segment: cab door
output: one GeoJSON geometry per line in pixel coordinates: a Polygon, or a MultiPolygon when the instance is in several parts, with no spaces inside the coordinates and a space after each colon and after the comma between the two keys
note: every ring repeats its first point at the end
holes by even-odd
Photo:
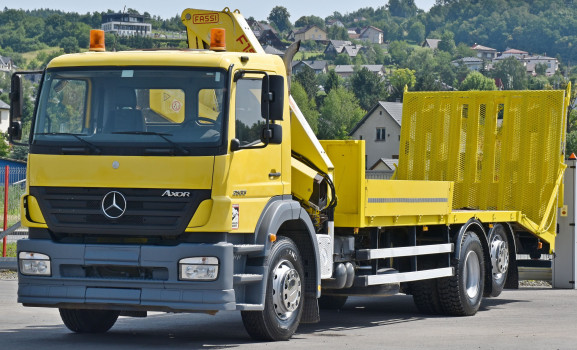
{"type": "Polygon", "coordinates": [[[241,149],[233,151],[230,154],[229,188],[232,201],[232,229],[241,232],[253,232],[260,216],[266,205],[272,197],[282,195],[284,191],[283,179],[290,179],[290,169],[283,169],[282,144],[269,144],[265,147],[243,149],[241,147],[262,146],[261,136],[263,128],[266,124],[266,120],[261,116],[261,101],[262,75],[257,75],[253,77],[244,77],[237,80],[232,89],[233,99],[230,122],[234,124],[228,129],[232,135],[230,139],[238,139],[241,149]]]}

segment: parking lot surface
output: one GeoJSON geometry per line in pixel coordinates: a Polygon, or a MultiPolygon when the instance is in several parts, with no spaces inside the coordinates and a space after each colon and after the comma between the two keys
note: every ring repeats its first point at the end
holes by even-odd
{"type": "Polygon", "coordinates": [[[84,349],[221,349],[228,348],[251,349],[293,349],[298,348],[319,349],[577,349],[577,290],[558,290],[547,288],[524,288],[504,291],[499,298],[485,299],[476,317],[462,317],[425,316],[418,313],[410,296],[400,295],[383,298],[351,298],[341,310],[334,311],[321,310],[321,323],[301,325],[293,339],[287,342],[265,343],[252,341],[245,332],[239,312],[224,312],[213,316],[202,314],[178,314],[150,313],[147,318],[121,318],[108,333],[97,335],[74,334],[65,328],[60,319],[57,309],[23,307],[16,302],[17,282],[13,280],[0,280],[0,349],[84,349]]]}

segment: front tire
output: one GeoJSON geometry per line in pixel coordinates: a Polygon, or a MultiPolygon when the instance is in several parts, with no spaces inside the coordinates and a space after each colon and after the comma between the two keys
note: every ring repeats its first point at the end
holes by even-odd
{"type": "Polygon", "coordinates": [[[269,341],[287,340],[294,334],[300,323],[304,301],[304,274],[300,254],[297,247],[293,241],[286,237],[279,237],[272,247],[267,259],[268,269],[268,281],[266,289],[265,306],[263,311],[241,311],[244,327],[253,339],[269,341]]]}
{"type": "Polygon", "coordinates": [[[68,329],[77,333],[105,333],[113,326],[119,317],[120,311],[108,310],[71,309],[61,309],[59,311],[63,322],[68,329]]]}
{"type": "Polygon", "coordinates": [[[477,313],[480,306],[483,294],[485,277],[485,270],[483,250],[481,242],[476,233],[471,231],[467,231],[462,239],[460,254],[458,260],[454,261],[455,275],[451,277],[438,279],[438,289],[442,308],[444,313],[448,315],[461,316],[471,316],[477,313]]]}

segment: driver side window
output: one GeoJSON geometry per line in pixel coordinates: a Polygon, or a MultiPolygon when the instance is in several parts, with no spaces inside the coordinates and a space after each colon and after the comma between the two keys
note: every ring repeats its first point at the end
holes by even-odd
{"type": "Polygon", "coordinates": [[[39,131],[41,132],[72,133],[82,133],[85,126],[86,95],[87,85],[86,81],[76,80],[65,80],[55,79],[52,83],[52,87],[49,91],[46,110],[46,122],[39,131]]]}
{"type": "Polygon", "coordinates": [[[236,133],[235,137],[239,140],[241,145],[244,146],[260,142],[262,129],[266,121],[261,116],[261,95],[262,81],[258,79],[239,79],[236,86],[236,93],[235,97],[236,101],[235,113],[236,119],[235,125],[236,127],[236,133]]]}

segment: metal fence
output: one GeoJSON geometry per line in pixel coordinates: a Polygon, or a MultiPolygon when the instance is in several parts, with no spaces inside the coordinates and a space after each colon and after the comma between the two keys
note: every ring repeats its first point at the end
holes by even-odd
{"type": "MultiPolygon", "coordinates": [[[[18,240],[27,237],[28,233],[27,229],[19,227],[20,217],[20,198],[25,191],[26,183],[26,168],[14,167],[0,167],[0,209],[2,212],[1,218],[2,222],[0,237],[2,238],[6,237],[6,244],[14,243],[18,240]],[[7,203],[5,193],[6,185],[8,186],[8,190],[7,203]],[[6,181],[6,171],[8,171],[8,181],[6,181]],[[6,223],[4,219],[4,212],[6,212],[6,223]],[[4,227],[9,229],[4,231],[4,227]],[[5,207],[5,201],[7,204],[5,207]]],[[[0,240],[0,245],[4,243],[0,240]]]]}
{"type": "Polygon", "coordinates": [[[365,179],[378,179],[376,180],[382,179],[386,180],[391,178],[394,173],[394,170],[389,170],[391,171],[385,170],[366,170],[365,175],[365,179]]]}

